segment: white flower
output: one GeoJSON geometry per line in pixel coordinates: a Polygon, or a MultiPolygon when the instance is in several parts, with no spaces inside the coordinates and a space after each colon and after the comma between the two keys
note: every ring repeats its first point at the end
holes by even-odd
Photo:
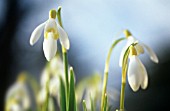
{"type": "Polygon", "coordinates": [[[41,88],[41,90],[39,92],[37,97],[39,104],[43,104],[45,101],[47,96],[47,92],[45,87],[41,88]]]}
{"type": "Polygon", "coordinates": [[[6,106],[7,104],[6,108],[8,109],[12,109],[12,111],[20,111],[22,108],[23,110],[21,111],[27,110],[29,107],[30,109],[30,98],[28,92],[28,88],[27,90],[26,84],[22,83],[24,82],[17,81],[14,85],[11,86],[7,92],[6,99],[6,106]]]}
{"type": "Polygon", "coordinates": [[[95,104],[98,101],[101,96],[102,89],[101,85],[102,86],[101,76],[98,74],[93,74],[92,76],[85,78],[82,80],[81,81],[77,86],[76,89],[76,99],[77,103],[81,104],[79,103],[81,102],[83,95],[86,101],[86,105],[87,109],[90,109],[91,104],[90,106],[91,101],[90,103],[90,99],[91,97],[95,104]],[[85,90],[85,94],[84,92],[85,90]]]}
{"type": "Polygon", "coordinates": [[[49,71],[46,69],[44,69],[44,70],[41,77],[41,87],[45,89],[46,85],[48,85],[49,89],[49,91],[50,95],[55,96],[57,96],[57,92],[59,91],[59,84],[60,86],[59,78],[60,74],[56,75],[58,74],[53,74],[49,71]]]}
{"type": "Polygon", "coordinates": [[[119,66],[122,67],[122,63],[124,54],[128,47],[133,43],[138,42],[138,43],[135,47],[137,51],[137,55],[142,54],[140,53],[144,53],[144,49],[146,49],[149,55],[151,60],[156,63],[158,63],[159,62],[157,57],[153,50],[148,46],[146,44],[139,42],[138,41],[135,37],[134,38],[128,30],[125,30],[124,32],[127,38],[127,42],[125,46],[122,50],[119,61],[119,66]]]}
{"type": "Polygon", "coordinates": [[[50,62],[44,69],[42,72],[41,79],[40,77],[41,91],[39,93],[38,100],[41,105],[44,101],[45,103],[45,100],[47,92],[46,89],[47,91],[46,87],[48,84],[49,92],[50,96],[52,96],[58,99],[56,100],[59,101],[58,98],[59,98],[59,94],[60,80],[59,81],[60,77],[64,79],[64,75],[63,64],[60,57],[58,55],[54,57],[50,62]]]}
{"type": "Polygon", "coordinates": [[[57,24],[55,20],[56,16],[56,12],[57,14],[56,10],[50,10],[49,15],[49,19],[45,22],[41,24],[32,32],[30,40],[30,44],[33,45],[37,42],[41,35],[43,31],[44,28],[44,39],[43,46],[44,54],[47,60],[50,61],[55,55],[57,51],[57,40],[60,39],[60,44],[61,42],[62,46],[68,50],[70,48],[70,44],[67,33],[64,30],[58,23],[57,24]]]}
{"type": "Polygon", "coordinates": [[[9,106],[8,107],[6,110],[7,111],[25,111],[19,104],[13,103],[9,106]]]}
{"type": "Polygon", "coordinates": [[[132,46],[130,50],[130,58],[129,56],[130,60],[128,70],[128,81],[132,90],[136,92],[140,87],[140,85],[142,89],[146,89],[148,85],[148,77],[147,72],[144,66],[140,60],[137,55],[137,53],[136,49],[132,46]]]}

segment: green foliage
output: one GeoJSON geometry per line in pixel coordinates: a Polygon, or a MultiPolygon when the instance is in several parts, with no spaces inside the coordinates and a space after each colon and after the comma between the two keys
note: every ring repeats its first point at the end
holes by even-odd
{"type": "Polygon", "coordinates": [[[75,91],[74,78],[74,72],[72,66],[70,69],[70,80],[69,93],[69,102],[68,111],[77,111],[76,104],[76,100],[75,91]]]}

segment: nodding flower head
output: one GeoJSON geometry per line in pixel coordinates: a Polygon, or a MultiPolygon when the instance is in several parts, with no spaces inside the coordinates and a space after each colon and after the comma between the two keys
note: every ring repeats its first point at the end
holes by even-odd
{"type": "Polygon", "coordinates": [[[30,39],[30,44],[33,45],[38,41],[44,29],[44,39],[43,46],[44,54],[47,60],[49,61],[56,55],[57,49],[57,41],[59,38],[60,42],[64,48],[68,50],[70,48],[70,44],[67,33],[64,30],[56,21],[56,17],[57,13],[56,10],[50,10],[49,13],[49,19],[47,20],[43,23],[36,27],[35,29],[32,33],[30,39]]]}
{"type": "Polygon", "coordinates": [[[132,36],[131,32],[128,30],[124,30],[124,33],[127,39],[127,43],[126,44],[123,48],[121,53],[119,62],[119,66],[122,67],[123,55],[124,57],[125,52],[129,46],[133,43],[137,42],[138,44],[134,46],[137,52],[137,55],[144,53],[144,49],[146,49],[146,51],[147,51],[149,55],[151,60],[156,63],[160,62],[159,61],[155,53],[150,47],[143,43],[139,42],[136,38],[132,36]]]}
{"type": "Polygon", "coordinates": [[[139,58],[138,58],[136,49],[132,46],[130,46],[130,57],[129,55],[130,60],[128,70],[128,80],[129,84],[133,91],[135,91],[135,92],[141,87],[142,89],[146,89],[148,85],[148,77],[147,72],[144,65],[142,63],[139,58]]]}
{"type": "Polygon", "coordinates": [[[30,107],[30,97],[27,86],[26,85],[24,82],[19,80],[20,81],[18,81],[9,88],[6,95],[6,102],[5,100],[6,104],[6,111],[24,111],[29,109],[30,107]]]}

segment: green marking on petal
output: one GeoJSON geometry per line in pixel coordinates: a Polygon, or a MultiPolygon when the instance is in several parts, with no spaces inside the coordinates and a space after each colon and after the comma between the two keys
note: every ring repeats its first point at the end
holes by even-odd
{"type": "Polygon", "coordinates": [[[47,39],[48,39],[48,33],[51,32],[55,35],[53,37],[56,41],[59,37],[59,35],[58,31],[53,28],[49,28],[49,30],[48,28],[44,34],[44,38],[47,39]]]}

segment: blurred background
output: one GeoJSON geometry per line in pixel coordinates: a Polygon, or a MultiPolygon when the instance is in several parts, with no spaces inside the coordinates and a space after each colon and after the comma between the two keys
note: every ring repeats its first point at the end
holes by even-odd
{"type": "MultiPolygon", "coordinates": [[[[32,74],[38,79],[46,62],[47,62],[43,54],[42,46],[43,36],[41,38],[33,47],[30,46],[29,41],[30,36],[35,27],[48,19],[48,11],[53,8],[56,9],[60,4],[62,7],[62,18],[64,27],[69,36],[71,47],[68,53],[69,63],[74,67],[76,75],[77,81],[84,77],[89,75],[96,71],[103,73],[105,61],[109,48],[114,40],[124,36],[122,33],[122,29],[129,29],[136,38],[145,43],[153,49],[159,58],[159,64],[153,64],[146,53],[140,56],[141,59],[147,69],[149,77],[149,87],[145,90],[140,90],[134,94],[127,83],[126,92],[125,107],[127,111],[157,111],[169,109],[170,91],[169,89],[170,85],[170,33],[170,0],[90,0],[36,0],[0,0],[0,60],[0,99],[1,97],[0,109],[3,109],[5,94],[10,85],[14,83],[17,76],[21,71],[26,71],[32,74]]],[[[122,48],[125,42],[121,42],[115,49],[113,52],[110,64],[110,68],[108,89],[114,97],[112,103],[115,108],[119,108],[119,96],[121,80],[121,69],[118,65],[119,57],[122,48]]]]}

